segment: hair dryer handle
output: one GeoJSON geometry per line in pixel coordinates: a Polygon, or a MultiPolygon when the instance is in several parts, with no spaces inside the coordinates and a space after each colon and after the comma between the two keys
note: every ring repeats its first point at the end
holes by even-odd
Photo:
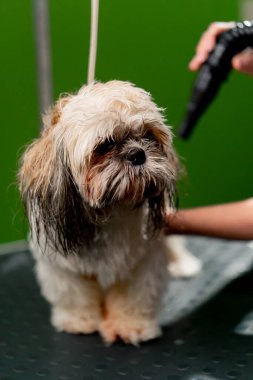
{"type": "Polygon", "coordinates": [[[213,50],[209,55],[205,63],[201,66],[192,90],[191,98],[188,104],[185,118],[177,134],[184,139],[188,138],[200,118],[217,94],[222,84],[227,78],[231,69],[231,61],[234,56],[248,47],[253,47],[253,22],[250,21],[238,22],[235,27],[230,30],[223,33],[217,38],[216,44],[213,50]]]}

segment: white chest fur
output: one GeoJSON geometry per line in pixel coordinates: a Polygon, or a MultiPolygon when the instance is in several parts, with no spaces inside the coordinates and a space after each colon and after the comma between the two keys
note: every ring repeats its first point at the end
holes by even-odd
{"type": "Polygon", "coordinates": [[[89,245],[81,247],[78,254],[65,257],[48,247],[43,254],[36,243],[32,242],[31,247],[36,259],[50,261],[51,266],[56,266],[67,269],[80,274],[97,277],[98,281],[103,288],[106,288],[116,281],[127,278],[135,266],[144,256],[147,249],[147,240],[144,239],[143,228],[143,208],[133,210],[126,207],[121,207],[114,211],[109,220],[105,224],[89,245]]]}

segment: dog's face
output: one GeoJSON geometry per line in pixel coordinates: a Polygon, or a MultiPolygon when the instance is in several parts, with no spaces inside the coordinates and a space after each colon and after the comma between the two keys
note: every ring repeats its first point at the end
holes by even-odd
{"type": "MultiPolygon", "coordinates": [[[[72,219],[72,223],[80,225],[82,220],[94,224],[99,223],[100,215],[107,214],[115,205],[124,204],[134,207],[141,205],[148,198],[151,219],[155,228],[160,228],[166,196],[171,204],[177,171],[177,160],[172,147],[172,135],[169,127],[165,126],[161,111],[153,102],[148,93],[126,82],[113,81],[104,84],[100,83],[85,86],[75,95],[71,95],[60,99],[51,114],[46,117],[47,125],[41,137],[26,152],[20,173],[21,189],[25,202],[34,203],[34,213],[39,215],[37,223],[47,224],[54,219],[53,215],[66,221],[72,219]],[[52,215],[49,219],[45,216],[48,212],[52,215]]],[[[63,234],[66,226],[59,226],[59,222],[50,226],[53,230],[61,228],[63,234]]]]}
{"type": "Polygon", "coordinates": [[[175,178],[175,171],[171,162],[168,158],[167,154],[169,142],[169,134],[160,126],[156,126],[144,120],[140,120],[140,125],[132,126],[123,122],[116,127],[113,132],[95,142],[93,150],[84,169],[84,180],[81,184],[83,187],[84,198],[94,207],[102,208],[119,203],[126,203],[134,206],[142,203],[145,199],[155,197],[162,193],[165,189],[171,186],[175,178]]]}

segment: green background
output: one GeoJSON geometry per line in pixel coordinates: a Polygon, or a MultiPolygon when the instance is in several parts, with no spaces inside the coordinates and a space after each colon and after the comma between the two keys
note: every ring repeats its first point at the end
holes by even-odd
{"type": "MultiPolygon", "coordinates": [[[[176,128],[180,124],[195,74],[188,72],[187,65],[193,53],[199,36],[209,23],[215,20],[239,20],[239,0],[104,0],[100,0],[99,36],[96,78],[102,81],[113,79],[129,80],[151,92],[156,102],[166,108],[168,123],[176,128]]],[[[251,196],[253,183],[252,166],[253,162],[252,151],[253,130],[252,121],[252,97],[253,79],[234,72],[211,107],[201,121],[191,139],[187,143],[175,138],[176,147],[188,174],[180,183],[180,207],[187,207],[225,202],[241,199],[251,196]]],[[[1,0],[0,8],[1,14],[0,35],[1,57],[1,123],[2,133],[0,154],[1,176],[0,223],[0,242],[6,242],[25,238],[26,229],[21,205],[16,187],[16,175],[20,154],[27,143],[37,136],[39,123],[36,72],[35,48],[34,44],[32,2],[25,0],[1,0]]],[[[86,80],[89,38],[90,0],[50,0],[50,12],[54,90],[54,99],[62,92],[76,91],[86,80]]]]}

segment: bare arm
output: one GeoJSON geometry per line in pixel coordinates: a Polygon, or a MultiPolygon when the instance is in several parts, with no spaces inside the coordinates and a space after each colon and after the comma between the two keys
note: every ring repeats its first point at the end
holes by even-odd
{"type": "Polygon", "coordinates": [[[198,235],[229,239],[245,240],[249,240],[253,239],[253,198],[232,203],[194,208],[184,210],[180,210],[174,214],[167,215],[167,220],[168,224],[166,228],[166,233],[173,234],[198,235]]]}

